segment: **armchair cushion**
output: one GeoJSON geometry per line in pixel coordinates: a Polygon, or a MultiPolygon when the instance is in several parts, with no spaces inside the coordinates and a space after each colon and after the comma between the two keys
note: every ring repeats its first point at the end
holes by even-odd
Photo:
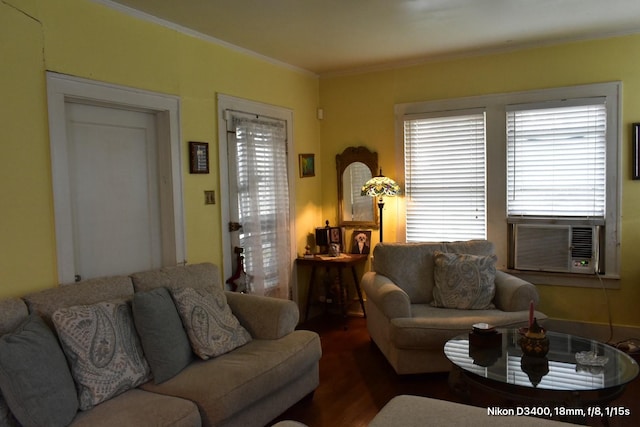
{"type": "Polygon", "coordinates": [[[495,265],[497,259],[496,255],[482,256],[435,251],[434,256],[434,278],[435,286],[433,290],[434,301],[430,304],[436,307],[463,309],[485,309],[494,308],[492,301],[495,294],[495,265]]]}

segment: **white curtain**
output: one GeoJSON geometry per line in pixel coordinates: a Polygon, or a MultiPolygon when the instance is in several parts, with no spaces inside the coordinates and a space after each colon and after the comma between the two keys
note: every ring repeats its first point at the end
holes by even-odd
{"type": "Polygon", "coordinates": [[[289,298],[290,263],[289,194],[287,164],[287,145],[286,122],[250,116],[234,114],[232,123],[235,130],[237,157],[237,173],[239,220],[242,225],[240,236],[240,244],[244,248],[245,270],[250,278],[251,293],[282,298],[289,298]]]}

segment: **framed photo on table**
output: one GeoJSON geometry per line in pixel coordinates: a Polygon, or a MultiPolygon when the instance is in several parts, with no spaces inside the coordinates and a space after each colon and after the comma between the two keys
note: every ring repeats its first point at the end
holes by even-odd
{"type": "Polygon", "coordinates": [[[343,229],[340,227],[330,227],[320,227],[316,228],[315,236],[316,240],[316,244],[324,249],[323,253],[324,252],[328,251],[328,247],[332,244],[338,244],[341,250],[344,248],[343,243],[343,229]]]}
{"type": "Polygon", "coordinates": [[[352,235],[351,248],[351,254],[369,254],[371,245],[371,230],[354,230],[352,235]]]}

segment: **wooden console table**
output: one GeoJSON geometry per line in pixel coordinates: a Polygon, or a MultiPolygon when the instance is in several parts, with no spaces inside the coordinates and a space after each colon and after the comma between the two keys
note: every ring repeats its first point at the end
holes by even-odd
{"type": "Polygon", "coordinates": [[[338,273],[339,294],[338,299],[338,305],[340,306],[344,316],[346,317],[346,303],[343,299],[344,289],[344,284],[342,270],[346,267],[350,267],[361,307],[366,318],[366,313],[359,281],[356,271],[356,265],[365,263],[369,255],[353,254],[349,255],[343,254],[338,257],[321,256],[317,255],[311,258],[307,258],[301,257],[297,258],[297,264],[303,266],[311,266],[311,275],[310,279],[307,299],[307,303],[305,311],[305,321],[307,320],[312,296],[314,288],[317,269],[319,267],[323,267],[328,271],[332,268],[336,268],[338,273]]]}

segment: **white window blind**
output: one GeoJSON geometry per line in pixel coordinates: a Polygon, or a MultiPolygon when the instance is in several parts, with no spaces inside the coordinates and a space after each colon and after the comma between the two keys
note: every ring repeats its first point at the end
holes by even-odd
{"type": "Polygon", "coordinates": [[[547,108],[540,106],[508,106],[507,111],[507,150],[508,154],[507,177],[507,208],[509,216],[573,217],[605,218],[606,178],[606,107],[603,98],[564,101],[562,106],[547,108]]]}
{"type": "Polygon", "coordinates": [[[288,282],[289,267],[289,202],[287,164],[287,142],[286,123],[282,121],[250,117],[235,113],[233,119],[232,125],[235,130],[237,157],[237,190],[239,218],[242,227],[240,235],[240,244],[244,249],[245,270],[252,278],[255,287],[264,291],[265,296],[277,293],[276,287],[288,282]]]}
{"type": "Polygon", "coordinates": [[[485,112],[468,112],[436,117],[405,117],[404,124],[406,219],[406,241],[448,241],[486,238],[485,112]]]}

